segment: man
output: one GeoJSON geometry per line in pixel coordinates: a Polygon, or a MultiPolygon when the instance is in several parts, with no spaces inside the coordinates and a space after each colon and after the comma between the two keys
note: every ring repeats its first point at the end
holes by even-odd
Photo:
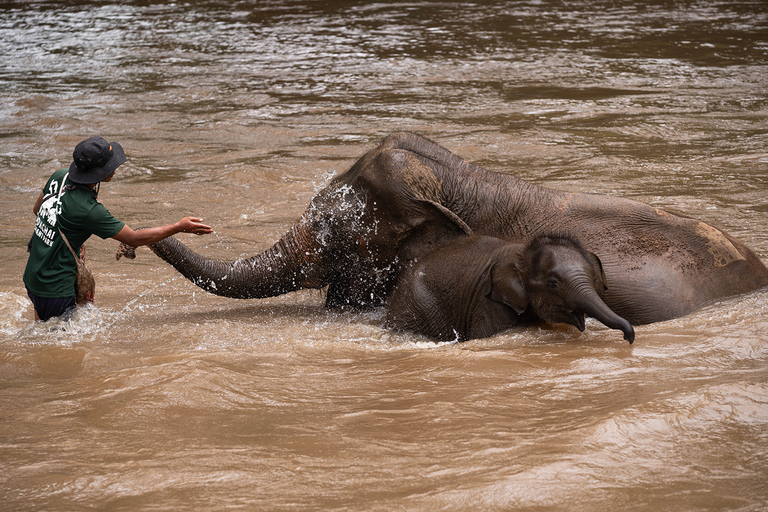
{"type": "Polygon", "coordinates": [[[28,294],[34,305],[36,320],[47,320],[52,317],[59,316],[75,307],[76,260],[62,238],[61,233],[67,238],[75,253],[79,254],[81,245],[94,233],[103,239],[112,238],[132,246],[151,244],[179,232],[195,233],[199,235],[213,233],[212,228],[202,223],[202,219],[186,217],[173,224],[134,231],[123,222],[113,217],[97,199],[100,183],[110,181],[116,170],[126,159],[123,149],[117,142],[108,143],[103,137],[92,137],[79,143],[73,153],[73,163],[67,168],[55,172],[49,179],[34,206],[36,217],[34,233],[29,245],[29,256],[23,278],[28,294]]]}

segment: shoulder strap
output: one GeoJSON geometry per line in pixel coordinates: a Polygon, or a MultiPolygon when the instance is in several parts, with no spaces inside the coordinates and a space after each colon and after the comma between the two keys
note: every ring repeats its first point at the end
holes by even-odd
{"type": "MultiPolygon", "coordinates": [[[[63,233],[60,228],[58,230],[63,240],[71,253],[77,262],[79,262],[79,257],[75,253],[72,247],[67,238],[63,233]]],[[[64,175],[64,176],[60,184],[58,195],[59,201],[65,190],[65,186],[69,173],[64,175]]]]}
{"type": "MultiPolygon", "coordinates": [[[[63,240],[71,253],[77,262],[79,262],[79,258],[76,254],[72,247],[67,238],[63,233],[60,228],[58,230],[63,240]]],[[[59,200],[63,194],[65,190],[65,186],[67,178],[69,173],[67,173],[62,180],[60,186],[58,194],[59,200]]]]}
{"type": "Polygon", "coordinates": [[[63,240],[71,253],[77,262],[79,263],[80,260],[73,249],[67,238],[60,229],[58,230],[63,240]]]}
{"type": "Polygon", "coordinates": [[[61,182],[58,194],[58,198],[60,199],[65,190],[65,187],[66,183],[69,173],[66,173],[63,178],[61,182]]]}

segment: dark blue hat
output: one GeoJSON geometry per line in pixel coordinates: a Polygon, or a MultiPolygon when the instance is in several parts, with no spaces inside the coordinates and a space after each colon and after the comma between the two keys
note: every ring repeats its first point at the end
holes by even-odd
{"type": "Polygon", "coordinates": [[[77,145],[73,153],[73,162],[70,167],[69,177],[73,182],[83,184],[95,184],[109,177],[126,159],[123,148],[116,142],[109,143],[104,138],[96,136],[85,140],[77,145]]]}

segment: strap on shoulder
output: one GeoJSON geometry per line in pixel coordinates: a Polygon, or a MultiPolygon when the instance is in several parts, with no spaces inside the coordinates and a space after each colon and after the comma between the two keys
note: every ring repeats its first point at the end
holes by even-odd
{"type": "Polygon", "coordinates": [[[77,262],[79,263],[80,259],[79,258],[76,254],[67,238],[60,229],[58,230],[63,240],[71,253],[77,262]]]}

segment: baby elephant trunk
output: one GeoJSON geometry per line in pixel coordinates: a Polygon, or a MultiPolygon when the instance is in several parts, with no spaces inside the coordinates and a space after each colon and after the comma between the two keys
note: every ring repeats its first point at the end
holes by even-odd
{"type": "Polygon", "coordinates": [[[629,322],[612,311],[592,288],[583,291],[576,309],[581,311],[586,315],[594,318],[609,328],[614,329],[621,330],[625,340],[632,344],[635,337],[634,329],[629,322]]]}

